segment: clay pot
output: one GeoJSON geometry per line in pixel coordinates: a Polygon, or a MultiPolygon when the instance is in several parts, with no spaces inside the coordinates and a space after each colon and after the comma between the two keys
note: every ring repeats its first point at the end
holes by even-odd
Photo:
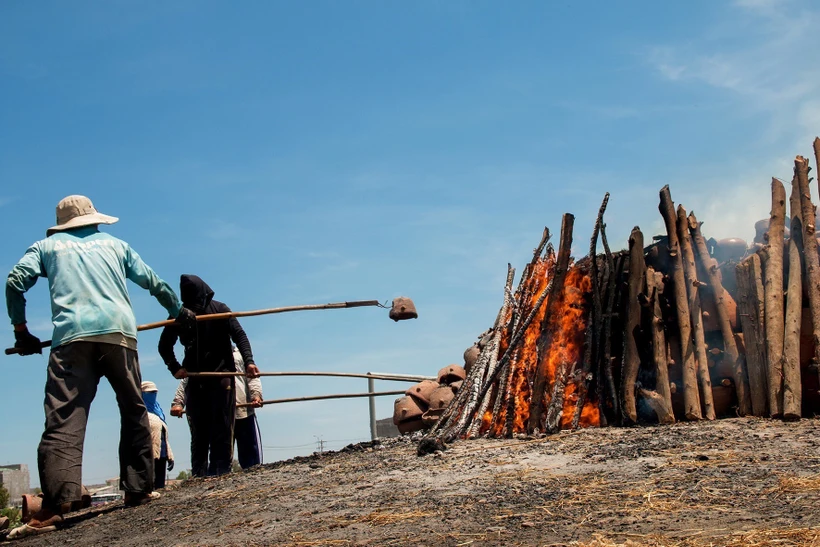
{"type": "Polygon", "coordinates": [[[426,408],[422,408],[414,398],[410,396],[404,396],[397,399],[394,403],[394,412],[393,421],[395,425],[421,417],[426,408]]]}
{"type": "MultiPolygon", "coordinates": [[[[42,507],[43,494],[35,495],[22,495],[21,521],[24,523],[28,522],[31,518],[33,514],[37,513],[42,507]]],[[[90,493],[85,486],[82,486],[81,494],[81,498],[63,506],[63,510],[76,511],[87,508],[91,506],[91,497],[90,493]]]]}
{"type": "Polygon", "coordinates": [[[716,242],[713,254],[714,258],[720,263],[732,260],[739,260],[746,254],[747,244],[745,240],[740,238],[724,238],[716,242]]]}
{"type": "Polygon", "coordinates": [[[439,383],[431,380],[425,380],[412,386],[406,390],[405,394],[413,397],[419,401],[423,405],[429,405],[430,397],[434,390],[439,387],[439,383]]]}
{"type": "Polygon", "coordinates": [[[449,384],[456,381],[462,381],[466,379],[466,372],[464,368],[458,365],[452,364],[439,370],[438,375],[438,382],[442,384],[449,384]]]}
{"type": "Polygon", "coordinates": [[[423,421],[421,416],[411,420],[407,420],[396,424],[398,429],[401,434],[405,434],[421,430],[427,427],[423,421]]]}
{"type": "Polygon", "coordinates": [[[447,407],[454,397],[454,393],[450,387],[445,385],[438,388],[431,394],[429,406],[431,410],[442,410],[447,407]]]}
{"type": "Polygon", "coordinates": [[[464,361],[464,369],[467,374],[477,360],[480,354],[480,349],[476,343],[465,351],[463,355],[464,361]]]}
{"type": "Polygon", "coordinates": [[[766,218],[758,221],[755,224],[755,230],[756,234],[753,242],[765,245],[767,243],[765,235],[768,231],[770,219],[766,218]]]}
{"type": "Polygon", "coordinates": [[[399,297],[394,299],[388,316],[395,321],[419,318],[415,306],[411,299],[407,297],[399,297]]]}
{"type": "Polygon", "coordinates": [[[457,394],[459,389],[460,389],[464,382],[462,381],[456,381],[458,382],[453,382],[449,384],[449,386],[452,390],[454,394],[457,394]]]}
{"type": "Polygon", "coordinates": [[[32,515],[39,511],[42,506],[42,494],[34,495],[27,495],[22,495],[21,522],[26,523],[31,519],[32,515]]]}

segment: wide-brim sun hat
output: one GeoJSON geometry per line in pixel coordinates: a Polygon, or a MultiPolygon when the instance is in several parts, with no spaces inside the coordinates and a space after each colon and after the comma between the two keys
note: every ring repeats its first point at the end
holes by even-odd
{"type": "Polygon", "coordinates": [[[59,202],[56,208],[56,218],[57,224],[47,230],[47,237],[57,232],[85,226],[116,223],[119,219],[115,217],[103,214],[98,212],[89,198],[81,195],[72,195],[64,198],[59,202]]]}
{"type": "Polygon", "coordinates": [[[148,381],[143,381],[141,384],[141,391],[144,392],[158,392],[158,390],[154,382],[148,381]]]}

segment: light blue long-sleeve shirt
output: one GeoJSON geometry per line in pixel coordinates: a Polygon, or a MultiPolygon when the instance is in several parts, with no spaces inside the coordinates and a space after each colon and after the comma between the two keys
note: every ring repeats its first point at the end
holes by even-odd
{"type": "Polygon", "coordinates": [[[9,316],[13,325],[26,322],[24,293],[34,285],[39,277],[48,278],[54,328],[51,347],[56,347],[76,339],[105,334],[119,333],[136,340],[136,322],[126,284],[126,278],[148,290],[174,318],[179,314],[182,305],[171,287],[154,272],[127,243],[108,234],[99,232],[94,225],[56,233],[33,244],[9,274],[6,285],[6,297],[9,316]]]}

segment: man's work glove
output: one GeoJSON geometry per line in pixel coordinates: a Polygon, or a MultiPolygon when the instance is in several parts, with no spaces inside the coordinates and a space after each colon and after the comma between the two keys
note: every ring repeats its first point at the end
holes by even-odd
{"type": "Polygon", "coordinates": [[[33,335],[25,328],[22,330],[15,330],[14,334],[15,336],[15,343],[14,347],[19,350],[19,354],[22,355],[42,354],[42,344],[39,338],[33,335]]]}
{"type": "Polygon", "coordinates": [[[251,378],[256,378],[260,376],[260,372],[258,368],[254,363],[251,363],[246,366],[246,377],[251,378]]]}
{"type": "Polygon", "coordinates": [[[184,410],[185,409],[181,406],[177,405],[173,405],[170,410],[171,415],[177,417],[182,417],[184,410]]]}
{"type": "Polygon", "coordinates": [[[172,471],[174,467],[174,461],[172,460],[168,460],[167,465],[167,469],[168,471],[172,471]]]}
{"type": "Polygon", "coordinates": [[[178,315],[175,320],[179,324],[186,327],[192,327],[196,325],[196,314],[186,307],[182,307],[178,315]]]}

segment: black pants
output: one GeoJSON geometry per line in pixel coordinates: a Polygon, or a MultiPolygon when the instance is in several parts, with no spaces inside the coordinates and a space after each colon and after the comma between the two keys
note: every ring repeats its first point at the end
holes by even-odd
{"type": "Polygon", "coordinates": [[[206,379],[190,378],[186,388],[186,406],[191,433],[191,453],[192,475],[196,477],[221,475],[230,472],[232,463],[235,404],[234,379],[232,378],[206,379]]]}
{"type": "Polygon", "coordinates": [[[157,490],[165,488],[166,476],[167,462],[168,462],[167,458],[160,458],[154,460],[154,489],[157,490]]]}
{"type": "Polygon", "coordinates": [[[243,470],[262,463],[262,457],[261,436],[259,432],[256,415],[251,413],[245,418],[235,420],[235,436],[239,463],[243,470]]]}
{"type": "Polygon", "coordinates": [[[53,349],[49,357],[44,405],[45,415],[45,429],[38,448],[38,468],[45,506],[55,508],[61,504],[82,499],[82,466],[83,446],[90,406],[95,397],[100,378],[106,377],[115,393],[120,412],[121,422],[119,453],[120,475],[120,488],[126,492],[139,493],[151,492],[154,480],[154,467],[150,427],[141,392],[141,377],[137,352],[118,345],[90,342],[73,342],[53,349]]]}

